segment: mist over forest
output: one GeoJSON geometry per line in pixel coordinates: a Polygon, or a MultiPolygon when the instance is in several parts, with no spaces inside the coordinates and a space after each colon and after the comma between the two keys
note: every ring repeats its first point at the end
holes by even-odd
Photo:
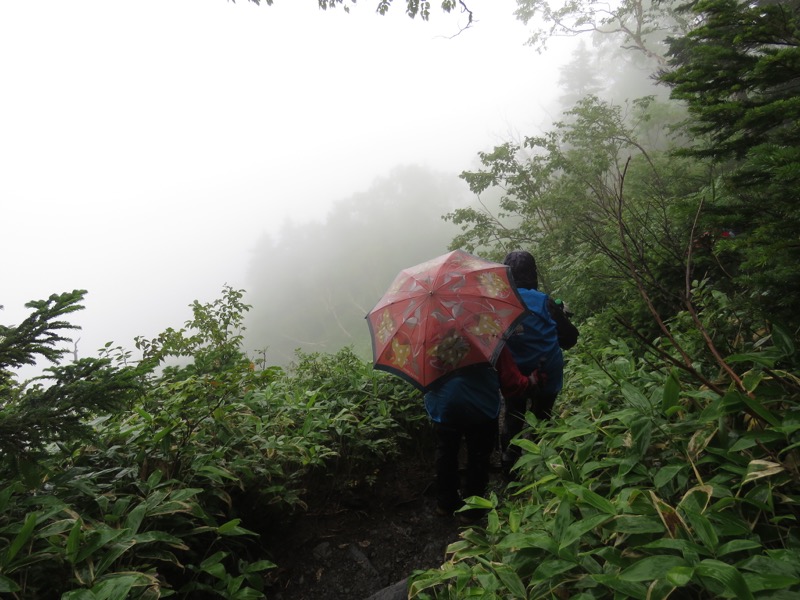
{"type": "MultiPolygon", "coordinates": [[[[491,189],[479,195],[471,193],[463,178],[456,173],[437,172],[419,164],[407,164],[376,178],[370,187],[334,202],[326,215],[308,223],[289,223],[276,235],[263,234],[251,254],[247,276],[247,300],[253,306],[247,317],[246,345],[256,359],[265,363],[290,367],[298,352],[333,352],[347,345],[363,359],[372,358],[365,316],[401,269],[454,249],[454,241],[462,229],[452,219],[454,210],[472,208],[493,216],[504,215],[509,225],[519,221],[499,206],[502,189],[491,189]]],[[[542,95],[550,99],[546,111],[554,123],[569,118],[565,113],[581,99],[592,95],[633,112],[635,99],[645,96],[666,100],[669,91],[653,81],[657,62],[638,53],[621,50],[611,37],[599,33],[575,38],[570,55],[554,80],[541,80],[542,95]]],[[[668,130],[656,126],[648,130],[649,142],[653,147],[668,146],[668,130]]],[[[525,136],[540,133],[539,129],[509,133],[497,143],[518,142],[525,136]]],[[[475,160],[463,165],[463,172],[479,166],[478,155],[491,148],[474,148],[475,160]]],[[[542,279],[547,287],[549,261],[544,261],[542,279]]],[[[506,252],[517,248],[513,243],[499,241],[506,252]]],[[[487,254],[497,261],[503,256],[486,248],[487,254]]],[[[573,290],[563,288],[557,291],[569,299],[573,290]]],[[[518,244],[534,250],[525,239],[518,244]]]]}
{"type": "MultiPolygon", "coordinates": [[[[0,69],[10,109],[0,112],[0,252],[4,267],[0,348],[0,595],[16,598],[278,598],[289,600],[512,598],[763,600],[800,598],[800,269],[800,4],[796,0],[628,1],[469,0],[360,2],[381,14],[358,12],[355,1],[139,0],[135,3],[39,1],[0,4],[0,69]],[[382,311],[377,333],[393,352],[373,363],[365,317],[401,269],[456,249],[499,262],[512,249],[533,252],[539,289],[563,303],[580,335],[551,337],[557,381],[541,361],[520,392],[480,374],[480,423],[457,413],[461,398],[448,400],[443,423],[425,408],[425,392],[398,375],[406,366],[447,365],[471,334],[500,345],[509,332],[487,308],[476,324],[464,302],[431,316],[449,327],[444,340],[419,334],[420,312],[382,311]],[[456,442],[466,428],[468,464],[481,463],[482,486],[441,495],[442,442],[456,442]],[[513,465],[496,442],[517,411],[502,412],[503,400],[524,410],[513,465]],[[446,19],[431,35],[435,15],[446,19]]],[[[509,290],[485,277],[480,306],[509,290]]],[[[457,484],[461,470],[454,445],[447,479],[457,484]]],[[[564,324],[557,307],[539,295],[540,310],[564,324]]]]}
{"type": "Polygon", "coordinates": [[[364,358],[370,357],[370,345],[365,316],[401,269],[446,252],[457,228],[443,220],[443,215],[464,204],[467,198],[465,186],[456,179],[418,166],[398,167],[364,191],[335,203],[326,217],[318,222],[286,226],[277,237],[263,235],[254,251],[249,272],[248,301],[254,306],[248,316],[247,345],[267,364],[290,365],[297,348],[307,352],[334,352],[347,344],[364,358]]]}

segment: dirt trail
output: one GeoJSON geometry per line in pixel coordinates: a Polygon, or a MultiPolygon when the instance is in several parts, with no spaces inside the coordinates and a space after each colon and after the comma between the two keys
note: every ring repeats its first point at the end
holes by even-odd
{"type": "Polygon", "coordinates": [[[457,539],[464,525],[454,517],[443,517],[436,514],[432,492],[433,473],[432,462],[419,459],[391,465],[380,471],[376,483],[367,490],[356,491],[320,507],[313,506],[291,526],[291,536],[281,542],[276,561],[280,567],[267,594],[271,600],[363,600],[411,575],[416,570],[436,568],[444,561],[446,547],[457,539]]]}

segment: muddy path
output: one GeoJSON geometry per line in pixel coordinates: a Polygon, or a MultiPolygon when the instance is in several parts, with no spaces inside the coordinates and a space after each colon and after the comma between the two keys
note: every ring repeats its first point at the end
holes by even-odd
{"type": "MultiPolygon", "coordinates": [[[[439,567],[445,561],[446,547],[459,539],[459,532],[466,526],[453,516],[441,516],[436,513],[433,492],[433,457],[415,457],[384,466],[371,486],[326,499],[320,506],[310,502],[308,510],[294,519],[288,531],[272,544],[279,567],[272,575],[267,597],[271,600],[365,600],[408,577],[415,571],[439,567]]],[[[494,474],[492,487],[497,487],[499,475],[494,474]]]]}

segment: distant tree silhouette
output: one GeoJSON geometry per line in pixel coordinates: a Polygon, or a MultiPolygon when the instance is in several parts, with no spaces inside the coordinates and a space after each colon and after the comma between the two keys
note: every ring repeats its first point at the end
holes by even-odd
{"type": "Polygon", "coordinates": [[[350,345],[362,358],[372,357],[365,315],[375,304],[401,269],[446,252],[457,229],[441,217],[467,199],[467,190],[455,175],[451,178],[416,166],[395,168],[387,177],[376,180],[370,188],[337,203],[324,221],[290,225],[276,238],[266,235],[260,240],[251,264],[248,299],[253,308],[248,317],[246,346],[255,351],[265,349],[266,364],[289,365],[298,349],[308,352],[333,352],[350,345]]]}
{"type": "Polygon", "coordinates": [[[583,98],[589,95],[598,95],[603,88],[603,81],[599,72],[599,66],[596,56],[587,49],[585,41],[582,39],[572,54],[572,59],[560,70],[558,84],[564,92],[558,99],[565,107],[570,107],[583,98]]]}

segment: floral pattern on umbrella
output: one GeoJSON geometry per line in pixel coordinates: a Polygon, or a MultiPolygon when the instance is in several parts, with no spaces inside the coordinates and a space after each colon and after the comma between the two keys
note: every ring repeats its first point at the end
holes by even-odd
{"type": "Polygon", "coordinates": [[[507,334],[526,312],[525,306],[511,280],[508,267],[458,250],[401,271],[380,300],[367,316],[372,342],[375,367],[394,373],[410,381],[423,390],[442,377],[457,369],[474,364],[495,361],[507,334]]]}

